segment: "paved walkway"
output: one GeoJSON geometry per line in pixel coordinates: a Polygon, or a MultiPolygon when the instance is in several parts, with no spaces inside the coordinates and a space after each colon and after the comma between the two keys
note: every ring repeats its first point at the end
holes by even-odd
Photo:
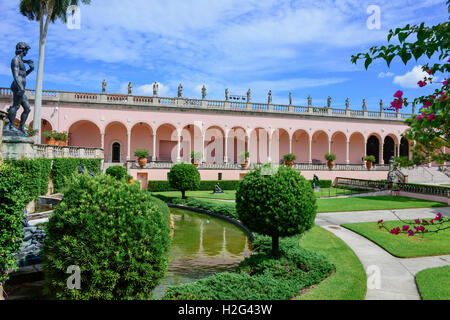
{"type": "MultiPolygon", "coordinates": [[[[415,277],[416,273],[424,269],[443,266],[450,265],[450,255],[406,259],[396,258],[380,247],[371,241],[347,229],[339,226],[344,223],[352,223],[378,221],[379,219],[390,220],[398,220],[391,211],[383,210],[377,211],[346,212],[328,213],[318,213],[316,219],[316,224],[330,231],[347,243],[359,258],[367,273],[368,279],[368,286],[365,300],[414,300],[421,299],[415,281],[415,277]],[[376,280],[376,274],[380,275],[378,283],[376,280]]],[[[444,207],[442,208],[433,208],[411,209],[393,210],[403,219],[428,218],[432,218],[439,212],[448,217],[450,216],[450,207],[444,207]]]]}

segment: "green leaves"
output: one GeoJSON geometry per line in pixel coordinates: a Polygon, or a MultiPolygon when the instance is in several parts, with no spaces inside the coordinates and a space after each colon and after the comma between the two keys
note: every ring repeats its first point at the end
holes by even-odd
{"type": "Polygon", "coordinates": [[[180,163],[173,166],[169,172],[168,176],[168,180],[171,187],[177,190],[181,191],[184,196],[184,191],[191,190],[195,190],[199,188],[200,182],[200,175],[198,169],[192,164],[180,163]]]}

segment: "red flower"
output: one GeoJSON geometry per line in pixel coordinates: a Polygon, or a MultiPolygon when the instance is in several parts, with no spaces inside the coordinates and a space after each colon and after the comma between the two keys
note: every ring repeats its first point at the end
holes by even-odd
{"type": "Polygon", "coordinates": [[[417,83],[419,87],[423,87],[427,85],[427,82],[425,81],[421,81],[423,80],[420,81],[417,83]]]}
{"type": "Polygon", "coordinates": [[[394,95],[394,97],[401,99],[403,94],[404,93],[400,90],[398,90],[394,95]]]}
{"type": "Polygon", "coordinates": [[[382,218],[381,221],[380,219],[377,223],[379,224],[383,222],[382,218]]]}

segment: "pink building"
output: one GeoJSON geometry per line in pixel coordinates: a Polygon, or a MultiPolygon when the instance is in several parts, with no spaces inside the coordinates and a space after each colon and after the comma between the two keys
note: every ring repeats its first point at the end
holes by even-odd
{"type": "MultiPolygon", "coordinates": [[[[180,161],[190,162],[190,151],[202,152],[203,161],[199,168],[203,179],[240,179],[247,171],[240,168],[242,151],[249,151],[251,164],[270,162],[280,163],[284,154],[291,153],[296,155],[295,168],[300,169],[305,177],[311,178],[314,173],[322,179],[333,179],[338,176],[385,180],[388,168],[386,164],[392,156],[409,155],[408,142],[400,136],[408,126],[403,121],[411,115],[384,111],[381,105],[380,111],[367,111],[365,105],[358,110],[351,110],[349,106],[338,109],[327,107],[280,105],[269,103],[264,104],[250,102],[220,101],[179,98],[148,97],[118,94],[43,91],[42,131],[56,130],[68,132],[70,146],[78,146],[103,148],[105,167],[115,164],[128,164],[131,174],[144,182],[148,180],[165,180],[171,164],[180,161]],[[138,148],[144,148],[150,151],[149,163],[146,168],[139,168],[135,163],[134,150],[138,148]],[[329,171],[323,157],[328,151],[336,155],[335,168],[329,171]],[[368,154],[375,155],[376,163],[372,170],[365,169],[363,157],[368,154]]],[[[12,100],[10,89],[0,88],[0,110],[6,111],[12,100]]],[[[31,89],[28,93],[31,105],[34,101],[34,93],[31,89]]]]}

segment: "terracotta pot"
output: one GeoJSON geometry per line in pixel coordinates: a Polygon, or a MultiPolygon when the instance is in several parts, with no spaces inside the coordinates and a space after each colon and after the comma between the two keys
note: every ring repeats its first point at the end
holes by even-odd
{"type": "Polygon", "coordinates": [[[285,164],[287,167],[292,167],[294,163],[294,161],[292,160],[287,160],[286,159],[285,164]]]}
{"type": "Polygon", "coordinates": [[[147,158],[138,158],[138,163],[140,167],[145,167],[147,164],[147,158]]]}
{"type": "Polygon", "coordinates": [[[62,146],[67,146],[67,141],[57,141],[60,143],[57,145],[62,146]]]}
{"type": "Polygon", "coordinates": [[[129,179],[128,182],[129,184],[133,183],[133,179],[129,179]]]}
{"type": "Polygon", "coordinates": [[[56,145],[56,140],[52,137],[48,139],[47,138],[46,143],[48,145],[56,145]]]}
{"type": "Polygon", "coordinates": [[[200,165],[198,163],[194,163],[194,166],[197,167],[200,165]]]}
{"type": "Polygon", "coordinates": [[[241,163],[241,167],[243,168],[247,168],[248,166],[248,158],[247,160],[246,158],[244,163],[241,163]]]}
{"type": "Polygon", "coordinates": [[[330,170],[334,167],[334,162],[332,161],[327,161],[327,165],[330,170]]]}
{"type": "Polygon", "coordinates": [[[367,169],[371,169],[373,164],[371,161],[366,161],[366,167],[367,169]]]}

